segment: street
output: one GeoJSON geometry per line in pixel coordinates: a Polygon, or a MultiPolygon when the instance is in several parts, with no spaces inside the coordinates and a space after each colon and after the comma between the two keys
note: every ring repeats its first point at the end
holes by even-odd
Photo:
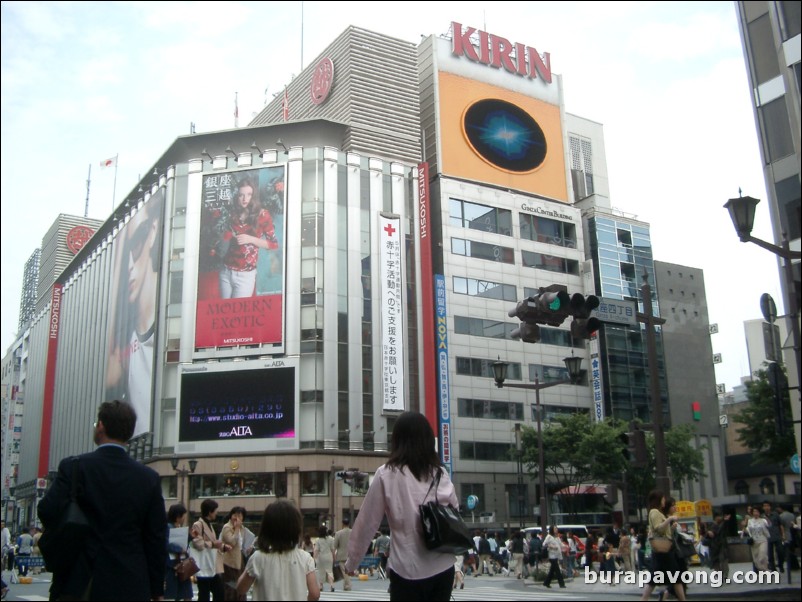
{"type": "MultiPolygon", "coordinates": [[[[585,584],[583,577],[566,581],[567,588],[561,590],[555,582],[549,590],[541,584],[499,576],[465,577],[465,588],[453,591],[453,600],[457,602],[472,600],[515,601],[546,600],[590,600],[615,601],[625,597],[633,601],[642,593],[636,586],[596,584],[585,584]]],[[[782,602],[800,599],[799,572],[793,572],[794,584],[789,586],[784,578],[783,583],[764,586],[755,585],[747,586],[728,585],[718,590],[705,585],[690,585],[689,599],[721,600],[744,599],[764,600],[769,598],[774,602],[782,602]]],[[[352,579],[353,589],[349,592],[342,591],[342,582],[335,583],[335,592],[322,591],[320,601],[362,600],[374,602],[389,600],[388,581],[373,577],[366,581],[352,579]]],[[[12,584],[7,601],[47,601],[50,582],[50,574],[35,575],[33,584],[12,584]]]]}

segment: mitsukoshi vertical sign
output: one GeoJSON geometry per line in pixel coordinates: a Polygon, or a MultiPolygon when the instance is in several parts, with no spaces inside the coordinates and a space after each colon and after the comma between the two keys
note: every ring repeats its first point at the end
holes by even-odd
{"type": "Polygon", "coordinates": [[[402,253],[400,217],[395,215],[379,214],[379,227],[380,299],[380,310],[382,345],[381,351],[382,371],[382,392],[383,410],[405,410],[404,395],[404,351],[402,253]]]}

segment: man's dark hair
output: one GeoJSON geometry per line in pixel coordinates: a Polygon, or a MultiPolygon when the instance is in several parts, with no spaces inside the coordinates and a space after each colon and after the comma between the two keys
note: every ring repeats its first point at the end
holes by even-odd
{"type": "Polygon", "coordinates": [[[348,517],[344,517],[342,520],[342,524],[345,525],[349,525],[350,523],[350,518],[348,517]]]}
{"type": "Polygon", "coordinates": [[[279,500],[268,505],[264,513],[256,543],[256,547],[263,552],[270,552],[279,553],[292,550],[300,543],[303,527],[303,518],[297,507],[291,502],[287,500],[279,500]]]}
{"type": "Polygon", "coordinates": [[[185,506],[181,503],[177,503],[170,506],[167,513],[167,520],[169,524],[174,524],[178,519],[186,514],[187,510],[185,506]]]}
{"type": "Polygon", "coordinates": [[[133,407],[128,403],[117,400],[104,402],[101,404],[98,413],[98,421],[103,423],[106,435],[108,438],[116,441],[125,442],[129,441],[133,435],[137,420],[137,416],[133,407]]]}
{"type": "Polygon", "coordinates": [[[205,499],[201,504],[201,516],[205,518],[207,517],[218,508],[219,504],[215,500],[211,499],[205,499]]]}

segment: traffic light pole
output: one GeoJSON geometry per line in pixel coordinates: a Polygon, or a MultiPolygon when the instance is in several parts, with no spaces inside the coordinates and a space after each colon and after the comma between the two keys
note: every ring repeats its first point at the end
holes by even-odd
{"type": "Polygon", "coordinates": [[[648,274],[644,270],[643,279],[644,283],[641,288],[641,292],[644,309],[644,313],[637,312],[637,321],[646,325],[647,351],[650,379],[650,392],[652,400],[652,424],[655,442],[656,478],[656,488],[669,496],[671,484],[667,469],[667,458],[663,428],[663,421],[662,402],[659,379],[656,342],[654,327],[665,323],[664,319],[654,316],[653,311],[650,285],[648,283],[648,274]]]}

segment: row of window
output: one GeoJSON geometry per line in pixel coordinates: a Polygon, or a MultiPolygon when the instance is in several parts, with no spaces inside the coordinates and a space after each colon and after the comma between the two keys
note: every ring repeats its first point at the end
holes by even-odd
{"type": "MultiPolygon", "coordinates": [[[[513,340],[510,335],[513,330],[520,326],[520,323],[510,323],[487,319],[455,315],[454,322],[454,328],[455,334],[460,334],[500,339],[513,340]]],[[[569,331],[540,325],[540,343],[565,347],[584,348],[583,340],[572,337],[569,331]]]]}
{"type": "MultiPolygon", "coordinates": [[[[210,475],[189,475],[189,490],[193,499],[215,498],[241,496],[264,496],[287,497],[287,475],[284,471],[274,473],[237,473],[210,475]]],[[[308,471],[300,473],[301,496],[328,496],[331,473],[327,471],[308,471]]],[[[342,496],[362,496],[366,494],[372,475],[364,475],[352,482],[343,481],[342,496]]],[[[162,477],[163,494],[165,498],[176,498],[178,491],[178,476],[162,477]]]]}
{"type": "MultiPolygon", "coordinates": [[[[515,264],[514,248],[457,238],[451,238],[451,250],[453,254],[472,258],[509,264],[515,264]]],[[[522,265],[526,267],[574,275],[579,275],[579,261],[563,257],[522,250],[521,253],[522,265]]]]}
{"type": "MultiPolygon", "coordinates": [[[[475,230],[508,236],[512,236],[512,211],[507,209],[501,209],[477,203],[452,198],[449,203],[450,209],[450,225],[462,228],[475,230]]],[[[519,213],[520,227],[520,238],[570,248],[577,248],[576,227],[571,223],[526,213],[519,213]]]]}

